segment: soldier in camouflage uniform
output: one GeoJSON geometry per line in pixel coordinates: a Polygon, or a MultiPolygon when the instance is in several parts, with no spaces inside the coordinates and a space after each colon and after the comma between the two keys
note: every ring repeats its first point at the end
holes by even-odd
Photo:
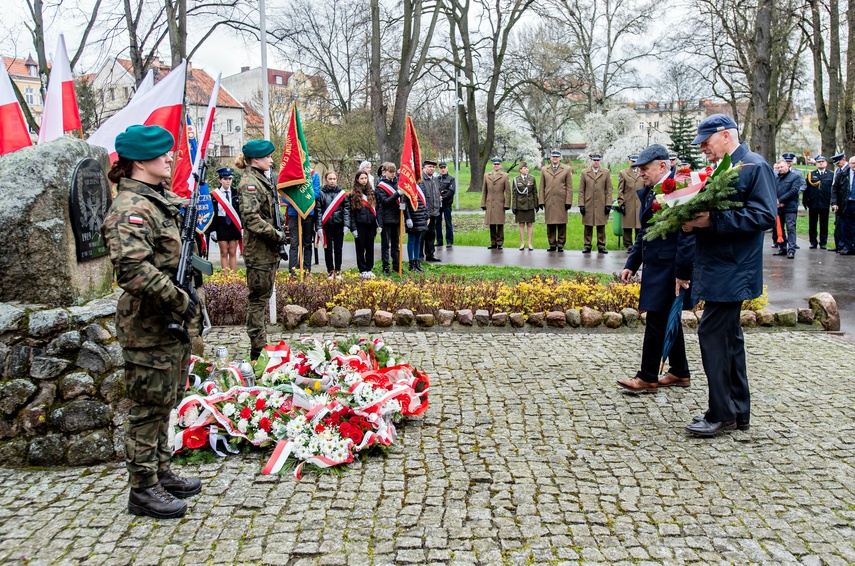
{"type": "Polygon", "coordinates": [[[236,159],[236,166],[244,170],[239,188],[240,215],[243,221],[244,233],[244,259],[247,270],[248,302],[247,317],[247,331],[251,343],[250,360],[256,360],[267,343],[267,305],[272,293],[275,275],[280,259],[288,260],[287,254],[280,255],[279,249],[286,241],[286,232],[276,225],[275,206],[279,205],[279,194],[266,176],[273,164],[272,154],[275,146],[268,140],[253,140],[243,146],[241,155],[236,159]]]}
{"type": "Polygon", "coordinates": [[[188,370],[190,346],[180,342],[166,330],[170,322],[192,321],[197,315],[197,304],[174,281],[180,255],[181,199],[160,183],[170,177],[172,160],[168,153],[173,147],[173,135],[158,126],[132,126],[117,137],[115,146],[119,157],[108,176],[118,186],[118,193],[105,219],[102,230],[107,244],[118,284],[124,291],[118,302],[116,316],[117,335],[124,353],[127,396],[132,401],[126,425],[126,459],[131,489],[128,506],[130,513],[161,518],[183,517],[187,507],[182,499],[201,492],[201,480],[177,477],[170,469],[172,449],[168,441],[169,415],[182,396],[188,370]]]}

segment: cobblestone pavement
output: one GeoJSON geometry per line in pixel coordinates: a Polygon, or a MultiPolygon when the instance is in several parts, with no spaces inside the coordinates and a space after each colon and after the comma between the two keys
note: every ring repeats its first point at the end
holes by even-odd
{"type": "MultiPolygon", "coordinates": [[[[354,463],[339,476],[307,473],[301,482],[288,475],[273,477],[259,475],[267,453],[182,468],[181,473],[201,475],[205,483],[202,494],[189,500],[189,513],[177,522],[127,515],[126,474],[120,465],[54,470],[0,470],[0,564],[121,564],[234,563],[295,564],[521,564],[620,563],[855,564],[855,444],[853,440],[853,343],[817,333],[749,333],[745,337],[754,403],[750,430],[704,440],[687,437],[682,427],[707,405],[696,335],[686,335],[695,378],[691,388],[635,397],[617,390],[613,380],[635,371],[642,332],[609,334],[406,332],[382,333],[386,341],[433,377],[430,410],[422,417],[406,421],[388,455],[354,463]]],[[[208,345],[248,343],[242,331],[219,329],[208,345]]]]}

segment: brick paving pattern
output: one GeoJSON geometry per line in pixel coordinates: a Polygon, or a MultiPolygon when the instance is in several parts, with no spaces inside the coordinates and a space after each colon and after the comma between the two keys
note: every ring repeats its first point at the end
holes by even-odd
{"type": "MultiPolygon", "coordinates": [[[[267,452],[178,470],[204,478],[203,494],[190,499],[188,515],[176,522],[135,517],[126,513],[126,475],[122,465],[54,470],[0,470],[0,564],[151,564],[254,563],[299,565],[348,564],[571,564],[575,563],[674,564],[855,564],[855,451],[853,415],[852,362],[855,345],[835,337],[807,332],[746,333],[746,346],[753,397],[751,430],[708,439],[689,438],[682,428],[707,405],[696,335],[686,335],[694,378],[692,387],[638,396],[621,392],[613,382],[636,371],[642,332],[600,334],[417,332],[381,333],[389,345],[432,376],[431,407],[424,416],[404,423],[388,455],[355,462],[340,475],[260,476],[267,452]]],[[[219,329],[207,339],[210,349],[219,344],[249,343],[242,329],[219,329]]]]}

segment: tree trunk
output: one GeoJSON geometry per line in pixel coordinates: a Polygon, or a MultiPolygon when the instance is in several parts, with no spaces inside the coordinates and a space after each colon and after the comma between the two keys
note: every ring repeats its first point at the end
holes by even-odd
{"type": "Polygon", "coordinates": [[[846,86],[843,112],[844,134],[843,149],[845,154],[848,156],[855,154],[855,109],[852,108],[855,103],[855,57],[851,56],[855,51],[855,0],[849,0],[847,13],[848,33],[848,45],[847,52],[850,56],[847,57],[846,72],[846,86]]]}
{"type": "Polygon", "coordinates": [[[165,8],[167,16],[167,23],[169,34],[169,38],[171,58],[171,65],[174,67],[180,64],[182,60],[186,59],[187,46],[187,15],[186,0],[165,0],[165,8]]]}
{"type": "Polygon", "coordinates": [[[754,76],[751,99],[752,115],[751,146],[752,150],[763,156],[766,160],[772,162],[775,154],[775,130],[770,116],[769,99],[770,95],[772,71],[771,66],[771,34],[772,0],[760,0],[756,14],[754,44],[754,76]]]}

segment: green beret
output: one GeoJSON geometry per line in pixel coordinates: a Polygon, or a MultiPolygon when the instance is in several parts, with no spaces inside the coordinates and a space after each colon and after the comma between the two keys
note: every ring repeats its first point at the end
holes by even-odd
{"type": "Polygon", "coordinates": [[[145,161],[154,159],[172,150],[174,145],[174,139],[171,133],[162,127],[157,125],[148,126],[138,125],[132,125],[117,136],[115,143],[116,152],[120,157],[134,161],[145,161]]]}
{"type": "Polygon", "coordinates": [[[275,148],[272,142],[265,140],[253,140],[248,142],[243,146],[242,151],[243,155],[247,158],[260,158],[268,156],[274,152],[275,148]]]}

